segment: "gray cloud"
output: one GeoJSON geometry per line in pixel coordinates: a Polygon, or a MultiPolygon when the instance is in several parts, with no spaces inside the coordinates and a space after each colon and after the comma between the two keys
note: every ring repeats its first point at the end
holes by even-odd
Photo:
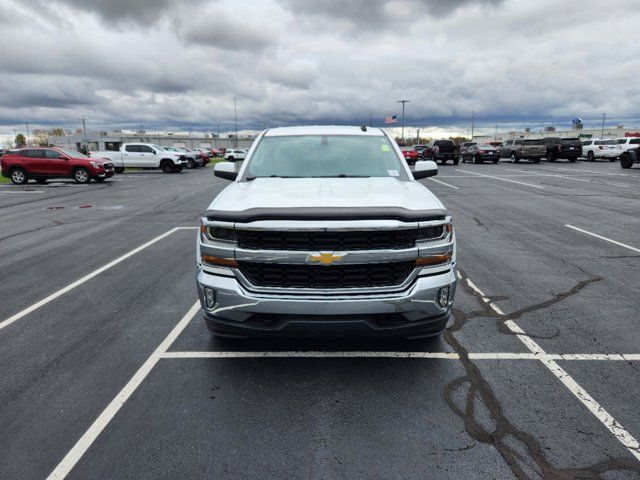
{"type": "Polygon", "coordinates": [[[257,127],[262,123],[360,123],[372,116],[378,123],[387,115],[399,112],[397,98],[410,98],[406,120],[417,125],[467,124],[473,110],[481,121],[503,123],[528,119],[539,121],[595,117],[606,110],[609,118],[635,118],[640,100],[640,84],[629,80],[640,71],[640,43],[620,43],[620,38],[635,38],[640,16],[633,7],[637,0],[616,0],[616,10],[596,0],[567,0],[559,6],[555,0],[452,0],[345,1],[309,2],[298,0],[201,1],[196,8],[170,1],[105,2],[70,0],[41,4],[39,0],[3,0],[0,4],[0,18],[5,18],[0,34],[0,127],[26,122],[73,127],[84,113],[92,124],[115,128],[144,123],[148,128],[205,129],[233,124],[233,97],[237,97],[240,125],[257,127]]]}

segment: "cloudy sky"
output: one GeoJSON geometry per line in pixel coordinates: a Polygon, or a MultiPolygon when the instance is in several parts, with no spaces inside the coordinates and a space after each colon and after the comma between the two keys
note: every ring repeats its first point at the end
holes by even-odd
{"type": "Polygon", "coordinates": [[[37,126],[76,128],[85,114],[90,128],[136,128],[143,123],[146,129],[215,131],[217,124],[227,129],[233,125],[233,100],[236,96],[240,128],[308,123],[360,123],[372,117],[380,125],[384,117],[401,111],[395,100],[408,98],[407,124],[417,126],[467,126],[474,110],[480,125],[562,125],[579,115],[589,127],[605,112],[610,119],[630,126],[640,124],[640,13],[637,0],[403,0],[393,1],[371,0],[0,0],[0,130],[24,129],[24,121],[37,126]]]}

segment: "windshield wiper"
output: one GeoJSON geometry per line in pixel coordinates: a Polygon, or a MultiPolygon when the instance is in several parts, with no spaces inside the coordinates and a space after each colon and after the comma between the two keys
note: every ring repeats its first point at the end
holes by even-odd
{"type": "Polygon", "coordinates": [[[353,175],[343,174],[340,174],[336,175],[332,175],[314,176],[308,177],[311,178],[370,178],[370,176],[368,175],[353,175]]]}
{"type": "Polygon", "coordinates": [[[255,180],[257,178],[305,178],[307,177],[297,176],[292,176],[274,175],[271,175],[267,176],[250,176],[246,177],[246,180],[249,181],[255,180]]]}

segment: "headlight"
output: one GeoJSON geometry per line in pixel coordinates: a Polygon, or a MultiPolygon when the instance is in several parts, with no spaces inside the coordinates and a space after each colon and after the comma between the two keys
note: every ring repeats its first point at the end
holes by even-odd
{"type": "Polygon", "coordinates": [[[231,242],[236,242],[236,234],[234,229],[221,227],[209,226],[203,224],[201,227],[201,233],[208,239],[212,241],[231,242]]]}
{"type": "Polygon", "coordinates": [[[98,169],[102,168],[102,164],[101,164],[97,162],[91,161],[90,163],[94,168],[98,169]]]}

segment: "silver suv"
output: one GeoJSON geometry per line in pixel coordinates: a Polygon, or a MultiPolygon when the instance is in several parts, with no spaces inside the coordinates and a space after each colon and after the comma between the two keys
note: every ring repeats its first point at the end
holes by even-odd
{"type": "Polygon", "coordinates": [[[543,139],[511,139],[505,141],[501,147],[501,158],[509,158],[514,163],[516,163],[523,159],[530,160],[535,163],[539,163],[542,158],[546,156],[546,147],[543,139]]]}
{"type": "Polygon", "coordinates": [[[438,174],[436,163],[429,161],[418,161],[413,172],[409,169],[397,145],[383,130],[361,127],[294,127],[267,130],[257,138],[255,147],[238,172],[230,162],[216,164],[215,175],[234,181],[216,197],[202,217],[198,238],[197,275],[198,292],[207,326],[216,335],[239,337],[262,335],[375,335],[408,337],[412,338],[439,335],[447,326],[456,286],[456,246],[451,217],[440,201],[424,185],[414,180],[438,174]]]}

